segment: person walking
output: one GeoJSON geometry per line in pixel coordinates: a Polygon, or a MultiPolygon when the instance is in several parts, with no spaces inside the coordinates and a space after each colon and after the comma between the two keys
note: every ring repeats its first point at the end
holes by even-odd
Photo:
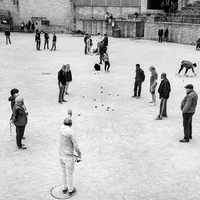
{"type": "Polygon", "coordinates": [[[37,29],[36,31],[35,40],[36,44],[36,48],[38,51],[42,51],[40,50],[41,40],[40,33],[37,29]]]}
{"type": "Polygon", "coordinates": [[[66,65],[63,65],[62,68],[58,73],[58,80],[59,92],[59,96],[58,101],[61,105],[63,102],[67,102],[68,101],[64,100],[64,95],[66,83],[66,65]]]}
{"type": "Polygon", "coordinates": [[[161,76],[162,81],[161,82],[158,89],[158,92],[160,96],[161,101],[160,102],[160,109],[158,117],[157,116],[156,120],[162,120],[162,117],[168,117],[167,114],[167,101],[169,97],[170,91],[171,93],[171,88],[169,80],[167,79],[167,75],[166,73],[162,73],[161,76]]]}
{"type": "Polygon", "coordinates": [[[151,106],[155,106],[156,104],[156,96],[155,92],[156,92],[157,83],[158,75],[154,66],[151,66],[149,69],[151,73],[150,82],[150,92],[152,96],[152,101],[149,102],[151,106]]]}
{"type": "Polygon", "coordinates": [[[47,49],[49,49],[49,36],[48,32],[45,32],[44,35],[44,50],[47,45],[47,49]]]}
{"type": "Polygon", "coordinates": [[[162,43],[163,31],[163,29],[161,28],[159,28],[158,33],[159,38],[159,42],[162,43]]]}
{"type": "Polygon", "coordinates": [[[8,27],[4,33],[5,37],[6,35],[6,46],[8,43],[9,41],[9,44],[11,44],[10,35],[10,31],[8,27]]]}
{"type": "Polygon", "coordinates": [[[21,142],[24,134],[26,125],[27,125],[28,119],[27,117],[28,113],[26,107],[25,108],[23,97],[19,96],[15,98],[15,104],[13,108],[13,119],[12,117],[13,122],[16,127],[16,141],[18,148],[18,149],[22,150],[27,149],[21,142]]]}
{"type": "Polygon", "coordinates": [[[66,76],[66,83],[65,90],[65,94],[69,95],[68,90],[68,88],[71,81],[72,83],[72,74],[70,69],[70,65],[68,64],[66,64],[66,74],[65,72],[66,76]]]}
{"type": "Polygon", "coordinates": [[[185,86],[186,90],[186,95],[182,101],[181,104],[181,108],[183,120],[184,134],[184,139],[180,140],[180,142],[189,142],[189,139],[192,139],[192,118],[195,112],[197,104],[198,98],[198,97],[197,93],[193,90],[193,85],[191,84],[189,84],[185,86]]]}
{"type": "Polygon", "coordinates": [[[183,69],[185,66],[185,71],[184,75],[187,76],[188,76],[187,73],[190,68],[196,77],[196,74],[194,70],[194,67],[197,67],[197,64],[195,63],[193,63],[187,60],[183,60],[181,63],[181,66],[178,72],[178,76],[183,69]]]}
{"type": "Polygon", "coordinates": [[[108,52],[107,49],[107,47],[104,53],[104,57],[105,67],[105,73],[106,71],[109,72],[110,65],[108,52]]]}
{"type": "Polygon", "coordinates": [[[52,47],[50,51],[52,51],[54,48],[54,51],[56,51],[56,47],[57,37],[54,31],[53,36],[52,43],[52,47]]]}
{"type": "Polygon", "coordinates": [[[139,99],[141,95],[142,84],[144,81],[145,80],[145,76],[144,71],[140,68],[140,64],[136,64],[136,69],[135,73],[136,72],[135,76],[134,91],[134,96],[133,94],[132,98],[136,98],[139,99]]]}
{"type": "Polygon", "coordinates": [[[78,155],[76,159],[78,163],[80,160],[81,162],[81,152],[77,142],[76,135],[73,129],[71,128],[72,124],[72,118],[70,117],[66,117],[68,118],[65,118],[62,126],[61,129],[59,137],[59,159],[62,171],[63,181],[63,183],[62,190],[65,195],[68,191],[69,196],[73,196],[76,192],[76,188],[73,185],[73,176],[75,159],[74,158],[74,149],[78,155]]]}

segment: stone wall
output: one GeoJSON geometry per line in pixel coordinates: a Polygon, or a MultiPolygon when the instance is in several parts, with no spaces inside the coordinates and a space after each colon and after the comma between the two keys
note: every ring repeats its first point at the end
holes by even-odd
{"type": "Polygon", "coordinates": [[[172,42],[187,44],[196,44],[197,39],[200,38],[200,25],[194,24],[173,23],[166,23],[146,22],[145,25],[145,34],[144,38],[146,39],[153,40],[158,40],[158,31],[159,27],[163,28],[164,31],[167,26],[169,30],[169,41],[172,42]]]}

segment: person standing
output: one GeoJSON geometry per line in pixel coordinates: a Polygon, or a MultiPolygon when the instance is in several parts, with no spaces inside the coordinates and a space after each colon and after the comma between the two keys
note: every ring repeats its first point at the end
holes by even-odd
{"type": "Polygon", "coordinates": [[[96,41],[97,41],[97,55],[100,55],[100,44],[102,40],[100,33],[97,34],[98,37],[96,41]]]}
{"type": "Polygon", "coordinates": [[[70,69],[70,65],[68,64],[66,64],[66,83],[65,90],[65,94],[69,95],[68,91],[69,83],[72,82],[72,74],[70,69]]]}
{"type": "Polygon", "coordinates": [[[157,116],[156,120],[162,120],[162,117],[167,117],[167,101],[169,97],[170,91],[171,93],[171,88],[169,80],[167,79],[167,75],[166,73],[162,73],[161,76],[162,81],[161,82],[159,86],[158,92],[160,96],[161,101],[160,102],[160,109],[158,117],[157,116]]]}
{"type": "Polygon", "coordinates": [[[52,43],[52,47],[50,51],[52,51],[54,49],[55,52],[56,50],[56,45],[57,37],[54,31],[53,36],[52,43]]]}
{"type": "Polygon", "coordinates": [[[165,41],[168,42],[168,36],[169,32],[168,28],[166,28],[164,34],[165,41]]]}
{"type": "Polygon", "coordinates": [[[47,49],[49,49],[49,36],[48,32],[45,32],[44,35],[44,50],[47,45],[47,49]]]}
{"type": "Polygon", "coordinates": [[[197,67],[197,64],[195,63],[193,63],[187,60],[183,60],[181,63],[181,66],[178,72],[178,76],[183,69],[185,66],[185,71],[184,75],[187,76],[187,73],[190,68],[196,77],[196,74],[194,70],[194,67],[197,67]]]}
{"type": "Polygon", "coordinates": [[[9,44],[11,44],[10,35],[10,31],[8,27],[4,33],[5,37],[6,35],[6,46],[8,43],[9,41],[9,44]]]}
{"type": "Polygon", "coordinates": [[[192,118],[195,112],[197,104],[198,98],[198,97],[197,93],[193,90],[193,85],[191,84],[189,84],[185,86],[186,90],[186,95],[182,101],[181,104],[181,108],[183,120],[184,134],[184,139],[180,140],[180,142],[189,142],[189,139],[192,139],[192,118]]]}
{"type": "Polygon", "coordinates": [[[31,25],[31,28],[34,34],[35,31],[35,26],[34,21],[31,25]]]}
{"type": "Polygon", "coordinates": [[[42,51],[40,50],[41,40],[40,33],[37,29],[36,31],[35,40],[36,44],[36,48],[38,51],[42,51]]]}
{"type": "Polygon", "coordinates": [[[15,100],[15,104],[13,108],[13,116],[12,120],[14,124],[16,127],[16,141],[18,148],[18,149],[22,150],[27,149],[21,142],[24,134],[26,125],[27,125],[28,119],[27,117],[28,113],[24,104],[24,101],[22,97],[18,96],[15,100]]]}
{"type": "Polygon", "coordinates": [[[149,69],[151,73],[150,82],[150,92],[152,96],[152,101],[149,102],[151,106],[155,106],[156,104],[156,97],[155,90],[156,92],[157,83],[158,75],[154,66],[151,66],[149,69]]]}
{"type": "Polygon", "coordinates": [[[159,38],[159,42],[162,43],[163,31],[163,29],[159,28],[158,33],[159,38]]]}
{"type": "Polygon", "coordinates": [[[143,83],[145,79],[145,75],[143,70],[140,68],[140,64],[136,64],[136,72],[135,70],[136,74],[135,76],[134,91],[134,96],[133,94],[132,98],[136,98],[139,99],[141,95],[142,83],[143,83]]]}
{"type": "Polygon", "coordinates": [[[87,44],[88,34],[86,34],[84,38],[85,47],[84,51],[85,55],[88,53],[87,50],[87,44]]]}
{"type": "Polygon", "coordinates": [[[103,40],[105,48],[106,47],[108,47],[108,38],[107,34],[104,34],[104,39],[103,40]]]}
{"type": "Polygon", "coordinates": [[[98,64],[102,64],[102,61],[104,57],[104,53],[107,49],[107,46],[106,48],[103,41],[101,41],[100,44],[99,48],[100,56],[99,54],[100,63],[98,64]]]}
{"type": "Polygon", "coordinates": [[[63,102],[67,102],[68,101],[64,100],[64,95],[66,83],[66,65],[63,65],[62,68],[58,73],[58,80],[59,92],[59,96],[58,101],[61,105],[63,102]]]}
{"type": "Polygon", "coordinates": [[[25,25],[24,21],[23,23],[22,21],[20,25],[21,27],[21,33],[26,31],[24,31],[25,25]]]}
{"type": "Polygon", "coordinates": [[[79,147],[78,144],[74,130],[71,128],[72,124],[72,118],[70,117],[68,117],[64,119],[64,122],[60,132],[59,139],[59,159],[62,171],[63,181],[63,185],[62,190],[64,194],[68,192],[69,196],[73,196],[76,192],[76,188],[74,187],[73,186],[73,182],[74,162],[75,162],[74,155],[74,149],[77,153],[77,162],[81,161],[81,152],[79,147]]]}
{"type": "Polygon", "coordinates": [[[109,72],[110,65],[108,51],[107,53],[107,48],[104,53],[104,57],[105,67],[105,73],[106,71],[109,72]]]}

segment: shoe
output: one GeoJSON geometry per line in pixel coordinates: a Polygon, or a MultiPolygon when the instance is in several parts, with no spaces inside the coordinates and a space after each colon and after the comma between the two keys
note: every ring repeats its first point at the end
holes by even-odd
{"type": "Polygon", "coordinates": [[[154,120],[162,120],[162,117],[158,117],[154,120]]]}
{"type": "Polygon", "coordinates": [[[162,117],[167,117],[165,118],[169,117],[166,115],[162,115],[162,117]]]}
{"type": "Polygon", "coordinates": [[[189,136],[189,139],[192,139],[192,136],[189,136]]]}
{"type": "Polygon", "coordinates": [[[140,97],[141,96],[137,96],[136,99],[139,99],[140,97]]]}
{"type": "Polygon", "coordinates": [[[66,92],[65,94],[68,95],[70,94],[66,92]]]}
{"type": "Polygon", "coordinates": [[[58,101],[58,103],[62,104],[62,101],[58,101]]]}
{"type": "Polygon", "coordinates": [[[154,103],[151,103],[150,106],[156,106],[156,105],[155,101],[154,103]]]}
{"type": "Polygon", "coordinates": [[[181,140],[180,141],[180,142],[185,143],[189,142],[189,140],[183,139],[181,140]]]}
{"type": "Polygon", "coordinates": [[[68,188],[62,190],[64,194],[66,194],[68,190],[68,188]]]}
{"type": "Polygon", "coordinates": [[[25,144],[21,144],[21,146],[25,146],[25,144]]]}
{"type": "Polygon", "coordinates": [[[69,196],[71,196],[76,193],[76,188],[74,188],[70,193],[69,191],[69,196]]]}
{"type": "Polygon", "coordinates": [[[138,96],[133,95],[135,96],[131,96],[132,98],[136,98],[138,96]]]}
{"type": "Polygon", "coordinates": [[[147,103],[154,103],[154,101],[150,101],[147,103]]]}
{"type": "Polygon", "coordinates": [[[26,139],[26,137],[22,137],[22,139],[26,139]]]}
{"type": "Polygon", "coordinates": [[[27,147],[21,146],[22,147],[18,147],[18,149],[23,150],[27,149],[27,147]]]}
{"type": "Polygon", "coordinates": [[[67,102],[67,101],[63,99],[62,102],[67,102]]]}

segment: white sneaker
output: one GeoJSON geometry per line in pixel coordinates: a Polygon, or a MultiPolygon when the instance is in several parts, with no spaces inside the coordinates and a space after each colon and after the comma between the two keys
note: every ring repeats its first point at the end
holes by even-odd
{"type": "Polygon", "coordinates": [[[149,105],[151,106],[156,106],[156,103],[154,102],[149,105]]]}

